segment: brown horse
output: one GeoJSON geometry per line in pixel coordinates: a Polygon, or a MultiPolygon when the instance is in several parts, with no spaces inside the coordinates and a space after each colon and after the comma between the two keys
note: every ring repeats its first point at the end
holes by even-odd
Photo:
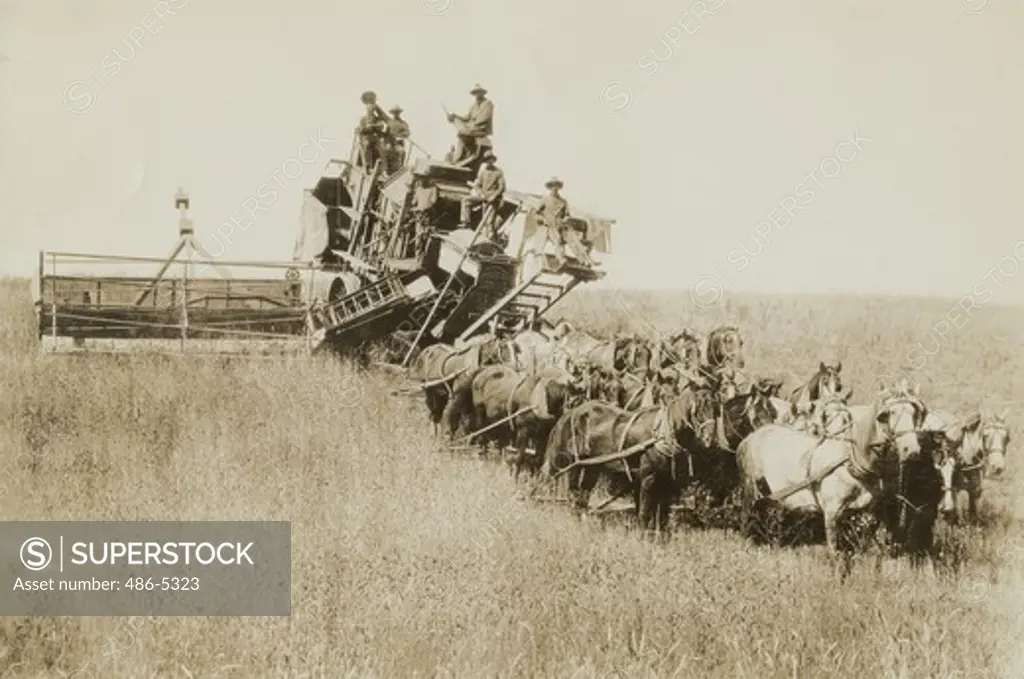
{"type": "Polygon", "coordinates": [[[568,356],[572,362],[600,367],[607,372],[619,372],[624,371],[645,373],[650,370],[653,351],[646,341],[639,337],[630,335],[617,337],[611,340],[600,340],[584,332],[573,331],[559,340],[558,345],[568,356]]]}
{"type": "Polygon", "coordinates": [[[455,354],[455,348],[447,344],[440,343],[426,347],[417,355],[410,368],[409,377],[422,383],[429,418],[433,426],[434,436],[438,435],[442,415],[448,403],[451,383],[466,368],[451,367],[452,373],[443,372],[450,357],[455,354]]]}
{"type": "Polygon", "coordinates": [[[706,390],[690,389],[664,405],[631,413],[605,403],[589,401],[564,413],[555,424],[549,440],[545,468],[548,475],[567,474],[570,492],[574,495],[577,510],[586,511],[590,494],[601,477],[609,477],[612,487],[620,489],[619,496],[632,492],[639,524],[644,529],[656,528],[667,529],[671,502],[679,487],[685,486],[692,478],[679,479],[693,466],[688,461],[689,456],[706,454],[713,443],[718,404],[713,394],[706,390]]]}
{"type": "Polygon", "coordinates": [[[771,397],[775,387],[770,381],[757,380],[748,393],[735,395],[723,403],[722,414],[725,446],[733,452],[745,438],[759,428],[775,422],[779,417],[771,397]]]}
{"type": "Polygon", "coordinates": [[[458,348],[442,343],[431,345],[423,349],[413,362],[409,376],[422,382],[429,416],[436,436],[439,432],[441,423],[446,422],[449,437],[453,436],[458,428],[450,404],[453,395],[463,389],[466,382],[481,367],[500,364],[515,365],[519,362],[514,344],[488,334],[472,340],[468,345],[458,348]]]}
{"type": "Polygon", "coordinates": [[[838,395],[843,391],[841,375],[842,362],[840,361],[833,365],[822,361],[819,365],[817,372],[805,383],[792,391],[787,399],[795,406],[802,403],[808,402],[812,403],[838,395]]]}
{"type": "Polygon", "coordinates": [[[713,368],[718,368],[728,364],[740,369],[745,368],[744,348],[744,340],[737,326],[725,325],[715,329],[708,335],[705,356],[706,362],[713,368]]]}
{"type": "Polygon", "coordinates": [[[532,374],[523,375],[508,395],[508,402],[505,410],[508,416],[513,416],[510,423],[516,450],[512,463],[513,480],[517,480],[524,470],[532,476],[536,474],[545,458],[547,444],[550,433],[556,421],[565,410],[578,404],[584,396],[582,375],[578,372],[572,372],[551,366],[532,374]],[[533,447],[532,451],[527,450],[529,445],[533,447]]]}
{"type": "Polygon", "coordinates": [[[667,368],[677,364],[686,369],[695,370],[703,363],[703,348],[701,339],[695,332],[685,329],[663,339],[659,343],[657,368],[667,368]]]}

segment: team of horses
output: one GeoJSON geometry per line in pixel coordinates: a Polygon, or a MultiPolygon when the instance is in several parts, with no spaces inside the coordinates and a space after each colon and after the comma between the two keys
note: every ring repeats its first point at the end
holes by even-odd
{"type": "Polygon", "coordinates": [[[451,444],[474,444],[483,455],[495,448],[508,462],[517,481],[528,476],[532,495],[542,486],[564,490],[578,513],[599,512],[617,501],[633,511],[640,527],[663,535],[670,527],[670,510],[684,492],[699,487],[708,509],[733,501],[740,509],[743,530],[753,538],[766,536],[765,526],[781,516],[823,518],[825,542],[830,552],[849,556],[883,525],[895,546],[918,560],[932,549],[933,524],[940,513],[957,518],[955,496],[966,490],[969,517],[976,520],[983,474],[1001,474],[1010,437],[1004,414],[977,412],[962,420],[947,412],[929,410],[915,387],[905,383],[865,405],[850,405],[852,390],[844,388],[841,362],[821,362],[807,381],[784,390],[784,380],[745,376],[744,338],[736,326],[720,326],[704,337],[688,329],[656,340],[633,335],[599,338],[565,323],[528,330],[506,339],[484,334],[459,347],[436,343],[421,350],[407,373],[422,388],[435,434],[451,444]],[[606,497],[596,506],[591,495],[600,484],[606,497]]]}

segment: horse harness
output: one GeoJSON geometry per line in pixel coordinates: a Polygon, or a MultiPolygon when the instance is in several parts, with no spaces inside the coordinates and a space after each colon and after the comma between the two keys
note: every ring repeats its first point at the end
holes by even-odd
{"type": "MultiPolygon", "coordinates": [[[[681,448],[675,440],[668,414],[668,405],[663,405],[645,409],[632,413],[620,437],[617,452],[584,459],[580,457],[579,428],[576,421],[577,410],[572,411],[570,421],[573,437],[573,449],[574,461],[556,472],[556,477],[568,472],[573,468],[593,466],[623,460],[627,477],[632,481],[632,471],[628,465],[628,458],[649,448],[653,448],[661,455],[669,457],[672,465],[672,473],[675,478],[675,457],[681,452],[687,452],[690,471],[692,476],[692,461],[688,452],[681,448]],[[654,436],[624,449],[625,442],[629,432],[640,416],[658,409],[654,429],[654,436]]],[[[692,404],[688,410],[691,419],[696,405],[692,404]]]]}
{"type": "MultiPolygon", "coordinates": [[[[813,453],[825,442],[833,438],[822,433],[817,439],[814,445],[806,451],[807,458],[806,469],[807,476],[804,480],[788,486],[767,496],[769,500],[777,502],[808,488],[817,489],[825,478],[843,466],[850,465],[850,475],[859,482],[865,483],[873,479],[876,475],[863,460],[859,458],[857,446],[852,439],[846,438],[836,439],[850,444],[850,451],[817,473],[812,475],[811,470],[814,457],[813,453]]],[[[890,441],[907,432],[893,432],[889,431],[884,441],[868,443],[868,447],[888,446],[890,441]]],[[[899,402],[909,402],[917,406],[918,402],[908,399],[892,400],[886,404],[886,410],[891,410],[892,406],[899,402]]],[[[902,464],[900,472],[902,478],[902,464]]]]}
{"type": "MultiPolygon", "coordinates": [[[[979,451],[980,455],[976,456],[977,461],[969,465],[958,465],[957,470],[961,473],[968,473],[984,469],[987,458],[995,451],[987,447],[984,435],[986,431],[1002,431],[1008,433],[1008,429],[1005,425],[993,422],[986,423],[980,420],[977,428],[974,433],[980,440],[979,451]]],[[[958,452],[962,452],[962,442],[958,448],[958,452]]],[[[960,459],[959,454],[956,458],[960,459]]]]}
{"type": "MultiPolygon", "coordinates": [[[[514,387],[510,392],[509,396],[506,403],[506,411],[510,416],[515,412],[513,409],[513,404],[516,394],[521,386],[529,379],[534,376],[529,374],[521,377],[514,387]]],[[[509,422],[509,426],[513,433],[516,431],[515,417],[512,417],[509,422]]]]}

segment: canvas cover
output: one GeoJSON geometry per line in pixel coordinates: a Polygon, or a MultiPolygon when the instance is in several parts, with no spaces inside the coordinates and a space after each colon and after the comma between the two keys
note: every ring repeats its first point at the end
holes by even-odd
{"type": "Polygon", "coordinates": [[[292,259],[299,261],[311,261],[314,257],[318,256],[327,248],[329,241],[329,231],[327,217],[327,208],[313,195],[311,189],[303,190],[303,200],[300,212],[299,228],[292,259]]]}
{"type": "MultiPolygon", "coordinates": [[[[569,209],[570,217],[586,224],[586,237],[593,245],[593,250],[606,254],[611,254],[611,227],[615,224],[615,220],[600,217],[576,208],[570,202],[569,209]]],[[[528,243],[538,232],[538,224],[534,213],[540,206],[543,197],[539,195],[514,192],[506,192],[506,199],[519,203],[523,210],[528,212],[524,225],[523,237],[528,243]]]]}

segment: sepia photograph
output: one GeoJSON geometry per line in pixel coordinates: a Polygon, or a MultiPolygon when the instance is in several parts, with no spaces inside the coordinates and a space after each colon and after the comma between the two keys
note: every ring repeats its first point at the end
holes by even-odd
{"type": "Polygon", "coordinates": [[[1024,673],[1024,256],[1024,5],[1018,0],[678,0],[293,0],[0,0],[0,576],[0,679],[772,679],[1020,679],[1024,673]]]}

